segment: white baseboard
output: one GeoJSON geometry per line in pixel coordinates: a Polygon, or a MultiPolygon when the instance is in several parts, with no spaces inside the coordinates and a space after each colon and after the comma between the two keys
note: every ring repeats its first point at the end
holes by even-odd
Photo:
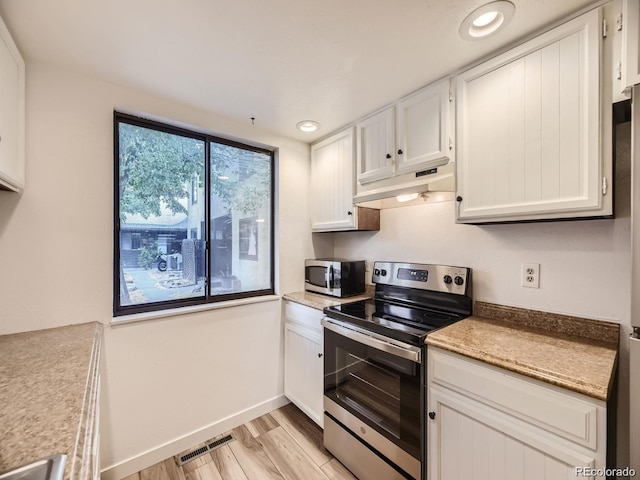
{"type": "Polygon", "coordinates": [[[288,404],[289,400],[283,395],[281,395],[222,419],[200,429],[132,457],[116,464],[101,469],[101,480],[120,480],[130,475],[160,462],[207,440],[227,432],[240,425],[288,404]]]}

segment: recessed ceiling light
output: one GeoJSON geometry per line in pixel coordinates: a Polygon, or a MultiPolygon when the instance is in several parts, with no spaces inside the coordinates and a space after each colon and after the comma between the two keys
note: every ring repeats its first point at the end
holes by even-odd
{"type": "Polygon", "coordinates": [[[498,15],[498,11],[491,11],[477,17],[472,23],[475,27],[481,28],[486,26],[495,20],[498,15]]]}
{"type": "Polygon", "coordinates": [[[296,125],[298,129],[302,131],[307,133],[314,132],[319,129],[320,125],[318,122],[311,120],[306,120],[300,122],[296,125]]]}
{"type": "Polygon", "coordinates": [[[506,25],[512,18],[515,11],[515,6],[511,2],[504,0],[498,0],[484,5],[475,10],[464,19],[459,29],[459,33],[462,38],[468,40],[476,40],[490,35],[495,33],[506,25]]]}

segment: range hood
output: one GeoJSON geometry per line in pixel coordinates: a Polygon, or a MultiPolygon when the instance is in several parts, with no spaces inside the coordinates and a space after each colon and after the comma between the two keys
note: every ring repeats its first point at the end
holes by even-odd
{"type": "Polygon", "coordinates": [[[450,163],[419,172],[397,176],[383,181],[358,186],[358,191],[353,200],[356,205],[372,208],[391,208],[419,204],[453,200],[455,189],[455,163],[450,163]],[[397,197],[417,193],[417,198],[404,202],[398,201],[397,197]]]}

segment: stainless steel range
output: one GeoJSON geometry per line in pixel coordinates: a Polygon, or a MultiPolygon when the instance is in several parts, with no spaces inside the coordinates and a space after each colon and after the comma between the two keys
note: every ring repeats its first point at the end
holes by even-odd
{"type": "Polygon", "coordinates": [[[430,332],[472,315],[471,269],[460,267],[389,262],[375,262],[372,280],[376,285],[374,299],[324,308],[324,446],[361,480],[416,479],[426,478],[426,434],[425,430],[426,394],[426,353],[425,338],[430,332]]]}

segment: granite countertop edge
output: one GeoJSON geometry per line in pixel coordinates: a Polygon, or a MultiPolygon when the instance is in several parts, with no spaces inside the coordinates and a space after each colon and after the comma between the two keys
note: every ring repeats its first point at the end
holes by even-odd
{"type": "Polygon", "coordinates": [[[574,379],[568,378],[558,372],[554,372],[541,370],[534,366],[520,363],[511,359],[498,357],[481,350],[473,349],[440,340],[427,340],[427,344],[433,346],[441,348],[482,362],[491,365],[538,380],[601,400],[606,401],[608,397],[609,389],[609,384],[606,386],[591,384],[587,384],[574,379]]]}
{"type": "Polygon", "coordinates": [[[74,451],[70,473],[70,480],[90,480],[93,476],[93,469],[96,458],[94,458],[94,448],[98,441],[98,435],[96,417],[99,413],[98,407],[100,387],[100,363],[103,341],[103,324],[97,324],[92,346],[91,358],[88,367],[86,389],[84,395],[83,406],[79,424],[77,442],[74,451]]]}
{"type": "Polygon", "coordinates": [[[99,413],[100,364],[103,341],[103,325],[97,321],[42,330],[11,334],[0,336],[0,342],[5,350],[0,371],[0,382],[6,389],[3,393],[4,402],[0,407],[0,417],[4,420],[8,437],[0,438],[0,472],[11,470],[51,454],[66,454],[66,458],[63,480],[91,480],[98,458],[94,458],[98,443],[97,417],[99,413]],[[54,413],[50,413],[51,405],[56,405],[54,413]]]}
{"type": "Polygon", "coordinates": [[[487,309],[481,304],[480,313],[490,312],[493,318],[474,315],[435,332],[427,337],[426,344],[446,350],[495,366],[606,402],[610,396],[618,360],[618,343],[619,325],[610,323],[572,317],[570,331],[557,331],[558,319],[556,314],[505,307],[508,317],[501,317],[501,306],[492,305],[487,309]],[[593,370],[586,369],[576,374],[572,367],[591,364],[593,370]],[[578,335],[576,327],[583,319],[585,323],[585,335],[578,335]],[[603,329],[600,340],[596,340],[599,328],[603,329]],[[509,342],[507,348],[500,342],[509,342]],[[565,353],[567,358],[558,358],[565,353]]]}

